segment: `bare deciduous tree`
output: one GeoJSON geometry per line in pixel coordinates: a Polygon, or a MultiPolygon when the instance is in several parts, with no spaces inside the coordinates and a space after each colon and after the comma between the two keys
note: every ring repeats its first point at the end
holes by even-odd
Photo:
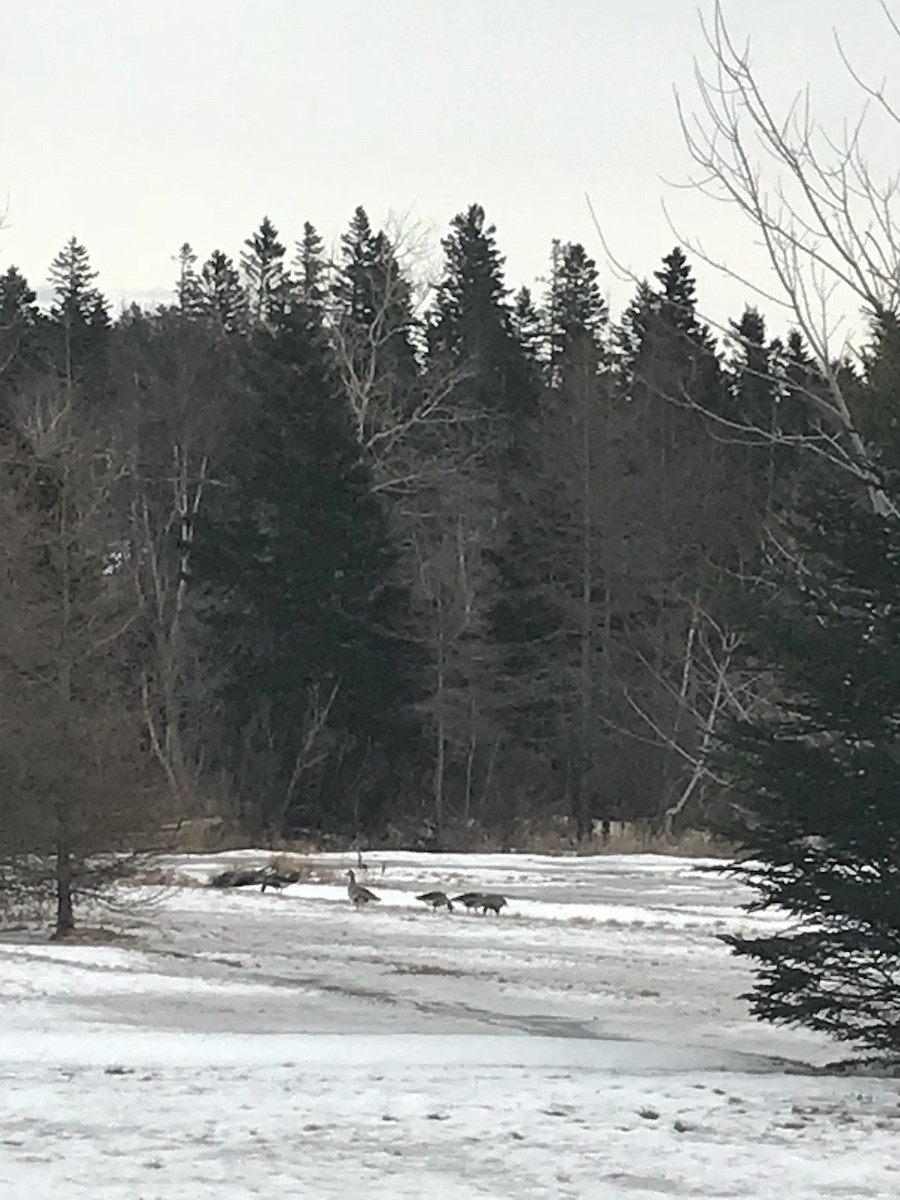
{"type": "Polygon", "coordinates": [[[4,794],[3,849],[14,865],[27,862],[32,881],[55,892],[57,934],[65,934],[75,926],[75,900],[116,876],[139,834],[154,825],[153,784],[140,749],[137,704],[128,669],[135,652],[132,636],[141,616],[118,546],[114,496],[124,467],[118,448],[89,424],[74,402],[71,388],[50,379],[37,382],[16,397],[13,435],[4,442],[4,479],[0,494],[4,531],[0,597],[5,635],[0,672],[0,743],[7,784],[4,794]]]}
{"type": "MultiPolygon", "coordinates": [[[[698,106],[693,112],[683,96],[676,97],[684,142],[699,171],[687,186],[716,201],[729,203],[746,218],[754,241],[763,246],[772,284],[743,278],[693,238],[682,239],[697,257],[745,284],[780,309],[801,332],[827,385],[826,392],[809,393],[809,402],[822,419],[816,438],[803,439],[809,447],[868,483],[874,507],[884,513],[892,511],[891,502],[878,486],[870,452],[858,430],[842,367],[851,344],[843,313],[848,303],[870,316],[896,312],[900,301],[900,181],[895,175],[879,181],[872,172],[865,140],[873,115],[896,132],[900,115],[888,98],[884,85],[873,86],[855,69],[837,38],[838,59],[859,87],[863,100],[860,115],[835,136],[816,119],[809,89],[802,90],[786,112],[776,112],[761,87],[751,61],[749,43],[739,44],[727,25],[720,0],[715,0],[708,20],[702,22],[707,61],[695,67],[698,106]]],[[[900,39],[900,28],[883,0],[879,0],[887,35],[900,39]]]]}

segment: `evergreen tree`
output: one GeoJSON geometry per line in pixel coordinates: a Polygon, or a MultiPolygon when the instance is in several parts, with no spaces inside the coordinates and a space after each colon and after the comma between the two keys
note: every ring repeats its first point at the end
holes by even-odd
{"type": "Polygon", "coordinates": [[[176,284],[176,296],[179,309],[186,315],[194,314],[197,310],[200,302],[200,285],[195,268],[197,257],[189,243],[185,242],[180,248],[176,260],[178,268],[178,276],[176,284]]]}
{"type": "Polygon", "coordinates": [[[381,304],[382,289],[379,285],[379,274],[381,245],[364,208],[359,205],[355,210],[346,233],[341,236],[341,257],[340,266],[333,283],[333,292],[340,319],[347,320],[361,328],[370,329],[376,321],[381,304]]]}
{"type": "Polygon", "coordinates": [[[814,375],[811,361],[805,354],[801,336],[792,330],[786,347],[778,338],[767,342],[765,321],[755,307],[747,307],[739,322],[731,322],[734,349],[729,366],[729,386],[720,411],[728,424],[717,432],[721,440],[731,443],[735,461],[746,475],[755,481],[762,511],[768,513],[785,504],[795,481],[800,461],[797,439],[809,435],[808,419],[814,375]]]}
{"type": "Polygon", "coordinates": [[[286,251],[285,246],[279,241],[278,232],[268,217],[264,217],[258,230],[245,241],[246,250],[241,256],[241,267],[246,283],[249,311],[252,322],[259,325],[275,323],[288,303],[291,281],[285,270],[284,258],[286,251]]]}
{"type": "Polygon", "coordinates": [[[240,422],[215,504],[198,526],[195,542],[199,575],[211,590],[209,617],[212,657],[229,665],[221,697],[228,766],[250,811],[273,829],[302,825],[339,830],[374,821],[387,790],[385,762],[399,761],[412,688],[404,630],[406,597],[395,581],[396,564],[385,521],[350,424],[346,402],[332,374],[318,323],[300,306],[254,334],[248,349],[247,375],[258,397],[257,407],[240,422]],[[324,718],[314,745],[315,773],[306,758],[317,715],[324,718]],[[347,782],[368,762],[366,782],[347,782]],[[265,779],[266,800],[260,801],[260,779],[265,779]]]}
{"type": "Polygon", "coordinates": [[[737,667],[771,673],[773,694],[748,717],[730,719],[722,731],[714,766],[732,783],[733,815],[721,828],[741,848],[741,857],[727,869],[758,893],[752,908],[788,913],[792,921],[786,930],[725,937],[736,953],[754,961],[757,979],[748,998],[761,1020],[802,1025],[879,1052],[900,1053],[900,806],[897,802],[897,736],[900,724],[900,525],[873,514],[858,494],[819,485],[808,493],[781,544],[789,546],[734,606],[737,627],[743,634],[737,667]]]}
{"type": "Polygon", "coordinates": [[[457,404],[505,428],[500,437],[507,443],[519,419],[534,415],[538,396],[533,374],[513,334],[511,313],[504,278],[504,259],[497,246],[495,226],[487,224],[483,207],[474,204],[451,220],[451,233],[441,241],[445,255],[445,275],[438,286],[432,322],[429,331],[429,360],[439,371],[456,370],[466,379],[457,390],[457,404]]]}
{"type": "Polygon", "coordinates": [[[734,348],[731,365],[735,420],[755,430],[764,434],[773,430],[776,422],[777,397],[770,348],[767,342],[765,322],[756,307],[747,306],[739,321],[730,323],[734,348]]]}
{"type": "Polygon", "coordinates": [[[394,433],[414,410],[419,398],[419,369],[412,337],[417,323],[413,317],[410,285],[400,266],[388,236],[382,231],[374,233],[363,207],[356,209],[348,230],[341,240],[341,261],[335,273],[332,286],[331,331],[342,379],[354,412],[357,436],[363,446],[394,444],[394,433]]]}
{"type": "Polygon", "coordinates": [[[324,254],[324,243],[313,224],[304,222],[302,239],[297,243],[294,264],[297,296],[300,302],[317,312],[321,312],[324,307],[327,287],[326,282],[327,272],[324,254]]]}
{"type": "Polygon", "coordinates": [[[553,242],[551,283],[546,301],[549,329],[551,374],[558,376],[559,365],[577,338],[587,336],[599,347],[605,334],[609,318],[608,309],[600,290],[596,265],[579,242],[562,244],[557,240],[553,242]]]}
{"type": "Polygon", "coordinates": [[[215,250],[202,268],[197,289],[197,311],[211,320],[226,333],[240,332],[246,328],[247,316],[247,295],[241,283],[239,274],[232,260],[220,250],[215,250]]]}
{"type": "Polygon", "coordinates": [[[40,362],[39,343],[39,334],[41,319],[36,303],[36,294],[15,266],[11,266],[0,278],[0,379],[11,387],[25,375],[36,368],[40,362]]]}
{"type": "Polygon", "coordinates": [[[543,376],[545,332],[542,316],[535,304],[530,289],[523,286],[515,294],[510,316],[512,334],[536,380],[543,376]]]}
{"type": "Polygon", "coordinates": [[[94,284],[98,274],[92,267],[87,249],[72,236],[50,265],[49,278],[55,298],[49,312],[52,327],[57,331],[54,356],[57,368],[70,386],[77,380],[83,382],[88,392],[95,393],[102,382],[110,322],[106,301],[94,284]]]}
{"type": "MultiPolygon", "coordinates": [[[[877,447],[877,458],[880,468],[893,476],[900,470],[900,414],[896,400],[900,394],[900,321],[894,313],[882,312],[872,322],[871,341],[863,355],[864,380],[862,388],[856,388],[855,413],[860,432],[868,446],[877,447]]],[[[807,376],[809,369],[808,362],[796,355],[793,368],[807,376]]],[[[801,386],[809,380],[801,378],[801,386]]]]}

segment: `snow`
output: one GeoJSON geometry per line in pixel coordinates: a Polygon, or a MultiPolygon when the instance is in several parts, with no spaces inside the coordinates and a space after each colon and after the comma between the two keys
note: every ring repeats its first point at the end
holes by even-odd
{"type": "Polygon", "coordinates": [[[185,886],[130,889],[145,905],[117,919],[128,941],[97,946],[0,940],[0,1198],[71,1196],[102,1200],[242,1200],[251,1196],[334,1197],[530,1200],[537,1197],[608,1197],[887,1198],[900,1196],[900,1085],[894,1080],[811,1071],[842,1053],[812,1033],[759,1026],[738,997],[749,981],[743,965],[715,937],[725,931],[774,926],[777,918],[743,913],[744,892],[700,861],[666,857],[368,854],[365,880],[382,902],[356,913],[340,880],[356,855],[318,855],[307,880],[279,893],[197,887],[226,866],[264,864],[264,851],[172,858],[164,864],[185,886]],[[432,912],[415,900],[416,891],[500,890],[511,902],[501,916],[432,912]]]}

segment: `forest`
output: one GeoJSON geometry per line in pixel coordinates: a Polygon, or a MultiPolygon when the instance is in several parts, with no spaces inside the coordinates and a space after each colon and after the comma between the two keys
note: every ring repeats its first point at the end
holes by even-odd
{"type": "MultiPolygon", "coordinates": [[[[114,838],[196,817],[226,817],[254,837],[360,838],[465,847],[488,835],[509,846],[540,832],[582,841],[605,820],[649,820],[668,830],[700,825],[722,800],[723,782],[707,760],[718,726],[772,698],[764,667],[739,661],[733,590],[752,576],[810,479],[843,471],[836,458],[850,436],[832,418],[828,383],[798,331],[774,338],[755,306],[713,328],[700,316],[691,261],[675,246],[614,320],[595,261],[582,244],[553,240],[540,289],[511,288],[497,231],[476,203],[451,219],[437,278],[423,279],[401,233],[375,228],[359,206],[332,256],[311,223],[284,237],[266,217],[234,258],[216,249],[202,263],[188,244],[177,253],[173,304],[111,314],[85,247],[73,236],[49,266],[52,303],[38,307],[35,287],[12,266],[0,278],[0,405],[3,645],[0,678],[0,753],[6,842],[23,847],[114,838]]],[[[877,421],[893,326],[873,321],[870,354],[833,365],[859,412],[877,421]]]]}

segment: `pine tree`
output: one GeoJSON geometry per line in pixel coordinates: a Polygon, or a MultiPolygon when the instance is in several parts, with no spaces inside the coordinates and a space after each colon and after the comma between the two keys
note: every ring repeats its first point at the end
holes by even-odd
{"type": "Polygon", "coordinates": [[[363,328],[371,328],[376,321],[380,306],[379,267],[379,245],[365,209],[359,205],[355,210],[346,233],[341,238],[341,255],[340,266],[333,283],[333,293],[340,318],[363,328]]]}
{"type": "Polygon", "coordinates": [[[259,399],[235,431],[233,450],[215,506],[199,524],[195,543],[199,575],[211,590],[210,655],[229,666],[221,694],[227,764],[250,811],[274,830],[298,825],[345,830],[374,821],[387,794],[386,763],[399,764],[411,691],[408,645],[404,637],[406,595],[395,581],[396,562],[384,518],[351,427],[346,401],[333,374],[317,322],[300,306],[254,334],[248,350],[247,376],[259,399]],[[346,782],[368,762],[366,782],[346,782]]]}
{"type": "Polygon", "coordinates": [[[341,242],[341,261],[333,277],[331,329],[342,377],[354,411],[358,440],[368,448],[374,439],[380,441],[408,417],[418,400],[418,366],[413,340],[416,324],[412,310],[411,287],[401,268],[390,240],[383,231],[373,232],[365,209],[358,207],[341,242]]]}
{"type": "Polygon", "coordinates": [[[220,250],[215,250],[202,268],[197,289],[197,311],[222,329],[226,333],[235,333],[245,330],[247,322],[247,295],[241,283],[239,274],[232,260],[220,250]]]}
{"type": "Polygon", "coordinates": [[[314,312],[321,312],[324,307],[327,289],[327,272],[324,254],[324,243],[313,224],[307,221],[303,227],[303,235],[301,241],[297,243],[294,264],[297,298],[314,312]]]}
{"type": "Polygon", "coordinates": [[[437,289],[434,311],[429,333],[429,360],[439,371],[456,370],[467,377],[458,390],[457,401],[462,407],[494,423],[502,442],[509,439],[519,419],[534,415],[538,399],[534,376],[513,334],[511,314],[504,277],[504,259],[497,246],[495,226],[487,224],[484,209],[475,203],[451,220],[451,233],[442,241],[445,257],[444,276],[437,289]]]}
{"type": "Polygon", "coordinates": [[[900,720],[900,525],[872,513],[859,493],[820,484],[810,490],[779,544],[790,549],[769,563],[745,596],[733,602],[735,625],[743,635],[737,667],[769,673],[774,683],[770,698],[744,719],[732,718],[722,730],[714,767],[732,783],[733,814],[721,827],[742,852],[727,870],[758,893],[751,907],[790,915],[786,930],[725,937],[736,953],[753,961],[757,979],[748,998],[756,1015],[769,1022],[803,1025],[880,1053],[900,1054],[900,805],[896,802],[897,738],[900,720]]]}
{"type": "Polygon", "coordinates": [[[246,250],[241,256],[241,267],[244,277],[251,322],[260,325],[276,323],[288,303],[291,281],[285,270],[285,247],[279,240],[278,232],[268,217],[264,217],[257,232],[245,241],[246,250]]]}
{"type": "Polygon", "coordinates": [[[93,269],[86,248],[73,236],[51,263],[49,278],[55,299],[48,314],[58,332],[56,357],[57,368],[70,386],[77,381],[83,382],[86,391],[94,395],[102,384],[110,322],[106,301],[94,284],[98,273],[93,269]]]}
{"type": "Polygon", "coordinates": [[[609,320],[608,309],[600,290],[596,265],[579,242],[562,244],[557,240],[553,242],[551,282],[546,301],[549,329],[551,375],[558,376],[559,366],[575,341],[586,336],[599,348],[602,343],[609,320]]]}
{"type": "Polygon", "coordinates": [[[0,379],[9,387],[14,386],[21,378],[37,368],[40,362],[39,344],[41,319],[36,302],[36,294],[16,267],[12,266],[0,277],[0,379]]]}
{"type": "MultiPolygon", "coordinates": [[[[856,391],[855,415],[862,435],[867,444],[877,448],[877,457],[880,467],[893,475],[900,470],[900,415],[897,403],[900,386],[900,320],[894,313],[882,312],[872,322],[871,341],[863,356],[864,386],[856,391]]],[[[808,361],[796,354],[793,365],[795,372],[807,375],[809,368],[808,361]]],[[[808,377],[801,380],[801,386],[808,383],[808,377]]]]}
{"type": "Polygon", "coordinates": [[[178,267],[178,277],[176,283],[176,296],[179,309],[186,315],[196,314],[200,301],[200,285],[196,271],[197,256],[189,243],[185,242],[180,248],[175,260],[178,267]]]}
{"type": "Polygon", "coordinates": [[[533,374],[536,381],[544,375],[545,342],[545,332],[543,318],[534,302],[530,289],[524,286],[515,293],[510,317],[512,334],[533,374]]]}
{"type": "Polygon", "coordinates": [[[734,349],[731,365],[733,378],[734,420],[764,434],[775,427],[777,399],[770,348],[767,342],[765,321],[756,308],[748,305],[739,321],[730,324],[734,349]]]}
{"type": "Polygon", "coordinates": [[[784,504],[794,483],[799,465],[799,452],[793,440],[806,434],[810,397],[802,395],[803,389],[812,383],[811,360],[805,360],[802,341],[796,331],[790,332],[787,349],[778,338],[767,342],[765,321],[755,307],[747,307],[739,321],[731,323],[734,349],[729,366],[729,386],[724,390],[720,414],[726,421],[724,428],[716,430],[719,438],[731,445],[736,466],[755,483],[761,512],[767,513],[784,504]]]}

